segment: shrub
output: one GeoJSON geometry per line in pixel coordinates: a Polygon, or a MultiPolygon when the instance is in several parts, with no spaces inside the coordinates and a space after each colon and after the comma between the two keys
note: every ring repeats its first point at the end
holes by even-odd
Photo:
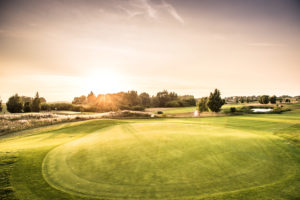
{"type": "Polygon", "coordinates": [[[245,106],[241,108],[240,111],[244,113],[252,113],[254,112],[250,109],[254,108],[251,106],[245,106]]]}
{"type": "Polygon", "coordinates": [[[230,111],[231,113],[235,113],[236,112],[236,108],[234,107],[230,107],[230,111]]]}
{"type": "Polygon", "coordinates": [[[142,106],[137,106],[139,105],[135,106],[133,106],[129,109],[131,110],[138,111],[143,111],[146,109],[142,106]]]}
{"type": "Polygon", "coordinates": [[[201,98],[200,98],[198,102],[198,106],[196,107],[198,107],[198,111],[201,112],[209,111],[208,110],[207,102],[208,98],[207,97],[203,97],[201,98]]]}
{"type": "Polygon", "coordinates": [[[46,103],[42,103],[41,106],[41,110],[44,111],[50,111],[51,110],[51,106],[50,105],[46,103]]]}
{"type": "Polygon", "coordinates": [[[171,101],[167,102],[165,106],[168,107],[178,107],[182,106],[182,103],[176,100],[171,101]]]}
{"type": "Polygon", "coordinates": [[[163,114],[163,111],[157,111],[157,114],[163,114]]]}

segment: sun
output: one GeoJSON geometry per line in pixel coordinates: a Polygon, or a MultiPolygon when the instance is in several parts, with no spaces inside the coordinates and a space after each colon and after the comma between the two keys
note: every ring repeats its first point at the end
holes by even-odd
{"type": "Polygon", "coordinates": [[[89,91],[93,91],[96,93],[109,93],[118,92],[122,90],[122,76],[117,72],[109,68],[98,68],[96,69],[90,70],[90,71],[85,78],[84,83],[85,88],[89,91]]]}

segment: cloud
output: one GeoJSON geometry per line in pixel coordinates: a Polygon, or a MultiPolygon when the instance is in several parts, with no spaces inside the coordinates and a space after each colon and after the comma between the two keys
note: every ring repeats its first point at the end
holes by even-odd
{"type": "Polygon", "coordinates": [[[140,11],[129,11],[132,13],[138,13],[142,11],[142,13],[146,14],[149,17],[153,19],[158,19],[157,12],[157,11],[150,3],[150,1],[146,0],[131,0],[129,1],[131,5],[132,6],[140,11]]]}
{"type": "Polygon", "coordinates": [[[180,23],[183,24],[185,23],[183,19],[178,13],[174,7],[170,4],[164,1],[162,3],[163,6],[170,15],[180,23]]]}
{"type": "Polygon", "coordinates": [[[186,23],[185,22],[184,19],[180,16],[176,9],[169,3],[163,0],[159,3],[154,3],[153,1],[149,0],[129,0],[129,4],[127,4],[123,6],[119,6],[120,9],[126,12],[127,15],[131,18],[139,16],[145,16],[153,20],[155,20],[160,21],[163,17],[165,13],[166,13],[172,17],[178,22],[182,24],[186,23]]]}

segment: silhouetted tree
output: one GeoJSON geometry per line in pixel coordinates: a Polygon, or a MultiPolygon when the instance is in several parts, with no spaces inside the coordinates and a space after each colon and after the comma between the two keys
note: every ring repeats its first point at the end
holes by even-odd
{"type": "Polygon", "coordinates": [[[2,104],[2,100],[0,100],[0,112],[2,112],[3,108],[2,104]]]}
{"type": "Polygon", "coordinates": [[[11,96],[6,104],[7,108],[8,111],[12,113],[18,113],[22,112],[23,108],[23,103],[21,99],[18,95],[18,94],[13,95],[15,96],[11,96]]]}
{"type": "Polygon", "coordinates": [[[225,99],[224,101],[221,97],[220,91],[217,89],[215,89],[213,93],[210,93],[210,96],[208,98],[207,105],[209,109],[213,112],[219,112],[221,108],[225,103],[225,99]]]}
{"type": "Polygon", "coordinates": [[[276,104],[276,99],[278,98],[274,95],[270,97],[270,103],[272,104],[276,104]]]}
{"type": "Polygon", "coordinates": [[[140,103],[139,99],[140,100],[138,95],[137,92],[138,91],[129,91],[125,94],[125,98],[127,102],[128,106],[135,106],[139,104],[140,103]]]}
{"type": "Polygon", "coordinates": [[[150,97],[148,93],[144,92],[139,95],[140,101],[142,106],[147,107],[149,107],[151,102],[150,101],[150,97]]]}
{"type": "Polygon", "coordinates": [[[24,112],[31,112],[31,102],[28,101],[24,103],[24,112]]]}
{"type": "Polygon", "coordinates": [[[39,95],[39,93],[37,92],[35,97],[32,102],[32,106],[31,111],[34,112],[40,112],[41,107],[41,103],[39,95]]]}
{"type": "Polygon", "coordinates": [[[240,97],[240,103],[244,103],[244,97],[240,97]]]}
{"type": "Polygon", "coordinates": [[[247,97],[246,100],[247,103],[250,103],[251,99],[250,97],[247,97]]]}
{"type": "Polygon", "coordinates": [[[259,100],[259,103],[264,104],[268,104],[269,102],[269,96],[267,95],[264,95],[260,96],[258,100],[259,100]]]}
{"type": "Polygon", "coordinates": [[[157,106],[161,107],[165,107],[166,103],[170,100],[169,95],[167,90],[163,90],[165,91],[159,92],[157,93],[156,97],[159,105],[157,106]]]}

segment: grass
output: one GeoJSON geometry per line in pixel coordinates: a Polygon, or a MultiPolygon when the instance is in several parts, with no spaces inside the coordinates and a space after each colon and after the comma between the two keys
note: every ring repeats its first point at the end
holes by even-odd
{"type": "Polygon", "coordinates": [[[168,119],[94,120],[64,124],[30,130],[0,139],[0,199],[176,199],[300,199],[300,193],[300,145],[300,105],[293,105],[293,111],[281,114],[265,114],[224,117],[168,119]]]}

